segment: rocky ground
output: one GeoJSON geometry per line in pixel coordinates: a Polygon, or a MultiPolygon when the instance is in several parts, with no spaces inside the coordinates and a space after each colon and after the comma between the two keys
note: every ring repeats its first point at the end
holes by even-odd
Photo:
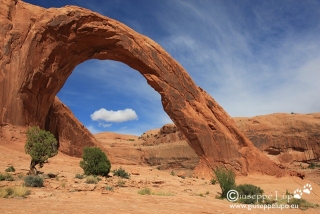
{"type": "MultiPolygon", "coordinates": [[[[149,165],[140,157],[140,162],[136,160],[142,152],[148,158],[147,152],[156,146],[144,145],[146,141],[140,136],[120,135],[112,133],[105,133],[96,136],[107,149],[114,148],[109,151],[113,170],[121,167],[131,174],[130,179],[124,179],[113,176],[101,179],[97,184],[85,184],[86,179],[77,179],[74,175],[84,173],[79,165],[80,159],[60,153],[48,161],[40,171],[45,175],[50,173],[56,175],[56,178],[46,178],[42,188],[29,188],[32,193],[24,198],[0,198],[0,213],[7,213],[138,213],[260,213],[262,209],[230,208],[233,203],[218,199],[220,189],[219,184],[211,185],[210,180],[192,176],[192,170],[170,163],[170,157],[166,163],[149,165]],[[137,192],[145,188],[151,189],[153,195],[142,195],[137,192]],[[123,151],[118,153],[113,151],[123,151]]],[[[306,173],[306,178],[302,180],[296,177],[287,177],[279,178],[261,175],[237,176],[236,180],[237,184],[248,183],[260,186],[267,195],[278,196],[279,200],[285,195],[286,191],[292,193],[297,189],[303,190],[303,185],[311,184],[312,190],[310,194],[303,193],[302,197],[310,202],[320,204],[319,168],[312,169],[296,166],[297,169],[306,173]]],[[[0,181],[0,187],[4,188],[23,184],[23,178],[28,172],[30,157],[24,153],[24,141],[22,137],[9,140],[1,139],[0,144],[0,172],[3,173],[11,165],[15,167],[16,172],[12,173],[16,181],[0,181]]],[[[268,213],[306,213],[299,209],[269,209],[268,213]]],[[[319,213],[320,208],[309,208],[307,213],[319,213]]],[[[150,136],[158,132],[144,133],[150,136]]],[[[160,144],[157,146],[169,146],[169,144],[160,144]]]]}

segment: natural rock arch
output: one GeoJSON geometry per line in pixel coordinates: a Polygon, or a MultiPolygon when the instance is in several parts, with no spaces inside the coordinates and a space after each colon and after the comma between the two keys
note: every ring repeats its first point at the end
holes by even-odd
{"type": "MultiPolygon", "coordinates": [[[[200,157],[199,169],[212,169],[221,164],[242,174],[247,174],[251,172],[259,172],[271,175],[287,174],[254,147],[252,143],[239,131],[230,117],[215,100],[195,84],[181,65],[172,58],[169,54],[153,41],[118,22],[109,18],[85,9],[74,6],[69,6],[57,9],[53,8],[47,9],[34,6],[20,1],[2,0],[4,6],[0,10],[2,30],[0,36],[3,50],[0,54],[0,87],[5,91],[0,98],[1,113],[1,124],[25,125],[36,124],[54,131],[57,136],[72,139],[56,126],[63,125],[60,118],[64,116],[55,109],[64,107],[55,97],[77,64],[89,59],[114,60],[123,62],[141,73],[146,79],[149,85],[161,95],[162,103],[164,109],[173,121],[189,140],[189,144],[200,157]]],[[[81,126],[78,130],[81,136],[81,126]]]]}

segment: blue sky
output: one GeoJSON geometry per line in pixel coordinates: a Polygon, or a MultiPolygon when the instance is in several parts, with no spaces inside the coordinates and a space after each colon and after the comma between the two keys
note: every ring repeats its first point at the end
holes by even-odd
{"type": "MultiPolygon", "coordinates": [[[[259,0],[203,0],[199,1],[191,0],[96,0],[92,1],[76,0],[25,0],[27,2],[44,7],[61,7],[65,5],[75,5],[87,8],[124,23],[136,31],[149,37],[159,44],[184,67],[198,85],[208,92],[231,116],[253,116],[279,112],[290,113],[305,113],[320,112],[320,1],[304,0],[259,0]]],[[[108,131],[140,135],[147,130],[158,128],[172,121],[163,110],[160,97],[147,83],[141,74],[122,63],[110,61],[89,60],[77,66],[57,96],[68,106],[79,120],[93,133],[108,131]]]]}

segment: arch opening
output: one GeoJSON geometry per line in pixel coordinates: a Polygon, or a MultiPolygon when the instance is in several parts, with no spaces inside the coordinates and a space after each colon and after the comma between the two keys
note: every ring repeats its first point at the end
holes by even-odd
{"type": "Polygon", "coordinates": [[[79,121],[87,127],[92,134],[100,132],[113,132],[125,134],[131,134],[139,136],[144,132],[155,128],[159,128],[168,123],[173,123],[164,111],[161,103],[161,99],[158,93],[153,90],[146,82],[142,75],[123,63],[110,60],[88,60],[76,66],[57,95],[57,96],[73,113],[79,121]]]}

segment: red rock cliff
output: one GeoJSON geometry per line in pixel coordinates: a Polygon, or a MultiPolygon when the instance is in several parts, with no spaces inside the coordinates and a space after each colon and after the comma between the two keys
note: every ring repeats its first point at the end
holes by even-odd
{"type": "Polygon", "coordinates": [[[280,163],[287,164],[297,161],[320,160],[320,113],[307,114],[290,114],[278,113],[276,114],[266,115],[249,118],[234,118],[235,121],[240,130],[252,141],[255,146],[275,161],[280,163]]]}

